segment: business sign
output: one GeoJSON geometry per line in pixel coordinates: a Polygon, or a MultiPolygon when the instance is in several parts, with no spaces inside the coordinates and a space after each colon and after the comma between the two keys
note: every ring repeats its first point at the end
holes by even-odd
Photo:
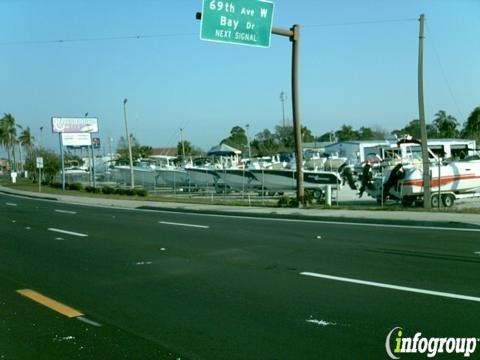
{"type": "Polygon", "coordinates": [[[99,149],[101,146],[101,142],[100,138],[96,137],[94,138],[92,138],[92,145],[95,149],[99,149]]]}
{"type": "Polygon", "coordinates": [[[273,19],[274,6],[273,2],[261,0],[231,0],[227,1],[215,0],[203,0],[203,7],[200,39],[208,41],[224,42],[251,46],[266,47],[270,47],[271,34],[273,19]]]}
{"type": "Polygon", "coordinates": [[[36,168],[38,169],[42,169],[44,167],[43,158],[44,157],[36,157],[36,168]]]}
{"type": "Polygon", "coordinates": [[[86,146],[90,146],[92,143],[91,138],[91,134],[89,133],[61,133],[63,146],[70,146],[75,147],[86,146]]]}
{"type": "Polygon", "coordinates": [[[98,133],[98,118],[66,118],[52,117],[52,133],[98,133]]]}

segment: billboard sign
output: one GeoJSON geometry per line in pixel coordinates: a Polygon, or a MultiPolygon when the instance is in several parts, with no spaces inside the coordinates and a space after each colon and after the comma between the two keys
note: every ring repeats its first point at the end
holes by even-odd
{"type": "Polygon", "coordinates": [[[93,143],[91,141],[91,137],[90,133],[61,133],[63,146],[69,146],[76,147],[85,146],[89,146],[93,143]]]}
{"type": "Polygon", "coordinates": [[[98,118],[68,118],[52,117],[52,133],[98,133],[98,118]]]}

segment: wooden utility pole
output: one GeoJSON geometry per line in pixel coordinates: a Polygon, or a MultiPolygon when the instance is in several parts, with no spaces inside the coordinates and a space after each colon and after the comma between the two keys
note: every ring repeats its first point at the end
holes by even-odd
{"type": "Polygon", "coordinates": [[[424,208],[427,209],[431,209],[431,197],[430,174],[429,158],[428,153],[427,135],[425,118],[423,84],[423,54],[424,30],[425,14],[420,14],[419,47],[418,72],[418,94],[419,112],[419,116],[421,135],[421,146],[422,152],[423,174],[424,208]]]}

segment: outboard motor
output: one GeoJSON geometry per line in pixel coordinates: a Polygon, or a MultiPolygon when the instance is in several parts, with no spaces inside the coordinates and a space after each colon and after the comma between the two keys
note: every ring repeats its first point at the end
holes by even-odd
{"type": "Polygon", "coordinates": [[[385,183],[384,182],[383,191],[383,199],[385,200],[390,196],[390,189],[398,184],[398,181],[404,178],[405,174],[405,169],[404,169],[402,164],[400,163],[395,166],[390,173],[389,177],[385,183]]]}
{"type": "Polygon", "coordinates": [[[347,181],[349,185],[352,190],[357,190],[357,187],[353,178],[352,169],[347,165],[346,161],[345,163],[341,165],[338,169],[338,171],[342,178],[342,185],[346,185],[345,184],[347,181]]]}

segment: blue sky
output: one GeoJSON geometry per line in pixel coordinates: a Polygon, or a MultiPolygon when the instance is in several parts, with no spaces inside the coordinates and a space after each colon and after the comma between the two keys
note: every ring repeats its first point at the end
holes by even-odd
{"type": "MultiPolygon", "coordinates": [[[[180,137],[180,128],[184,128],[184,138],[205,150],[227,137],[232,126],[250,124],[251,136],[266,128],[272,129],[283,120],[279,92],[287,92],[287,115],[290,120],[290,41],[275,36],[269,49],[205,42],[199,39],[199,22],[195,20],[195,12],[201,10],[202,0],[68,0],[0,0],[0,79],[0,113],[12,113],[19,124],[30,127],[38,139],[40,126],[44,126],[44,143],[56,148],[58,140],[51,132],[50,118],[54,116],[77,117],[86,113],[99,118],[100,138],[114,137],[115,144],[123,133],[123,99],[128,98],[129,129],[142,143],[155,147],[175,146],[180,137]],[[137,35],[151,37],[136,39],[75,41],[59,43],[47,40],[95,39],[137,35]]],[[[289,27],[298,22],[302,27],[301,50],[301,121],[317,135],[339,128],[343,125],[380,127],[389,131],[402,127],[418,116],[417,93],[418,18],[421,13],[426,13],[427,27],[425,47],[425,96],[427,120],[431,120],[439,109],[444,109],[463,123],[473,108],[480,105],[480,41],[480,0],[366,0],[362,1],[276,0],[274,26],[289,27]]]]}

